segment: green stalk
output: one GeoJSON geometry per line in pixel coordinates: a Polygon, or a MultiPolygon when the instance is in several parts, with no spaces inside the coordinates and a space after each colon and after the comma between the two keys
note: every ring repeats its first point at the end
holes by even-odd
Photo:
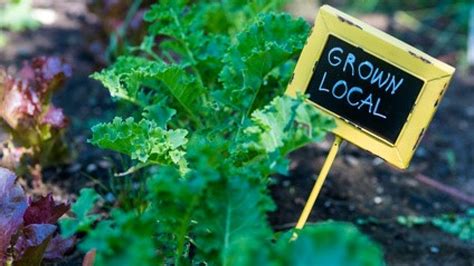
{"type": "Polygon", "coordinates": [[[116,33],[112,33],[109,40],[109,44],[105,53],[106,55],[106,60],[108,64],[109,62],[110,64],[112,55],[116,52],[118,40],[123,38],[129,26],[131,21],[138,11],[141,4],[142,4],[142,0],[135,0],[130,7],[125,18],[124,22],[118,29],[116,33]]]}

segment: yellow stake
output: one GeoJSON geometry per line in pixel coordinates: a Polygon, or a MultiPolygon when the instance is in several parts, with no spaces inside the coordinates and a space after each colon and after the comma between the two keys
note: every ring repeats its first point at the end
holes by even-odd
{"type": "Polygon", "coordinates": [[[330,169],[338,151],[339,147],[343,140],[340,136],[335,135],[335,138],[331,148],[318,177],[310,195],[307,201],[299,219],[296,226],[296,229],[302,229],[306,222],[310,214],[314,204],[318,196],[321,189],[330,169]]]}

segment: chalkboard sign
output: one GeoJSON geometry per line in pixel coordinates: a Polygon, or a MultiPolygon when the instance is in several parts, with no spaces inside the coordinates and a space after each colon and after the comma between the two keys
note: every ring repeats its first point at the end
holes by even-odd
{"type": "Polygon", "coordinates": [[[324,113],[333,117],[336,123],[333,133],[344,139],[380,157],[394,166],[402,169],[407,167],[429,124],[446,90],[454,72],[454,68],[379,30],[336,9],[326,5],[320,8],[314,26],[299,58],[293,76],[286,93],[292,96],[299,94],[309,94],[308,102],[324,113]]]}
{"type": "Polygon", "coordinates": [[[353,45],[330,34],[319,60],[316,64],[315,69],[307,90],[312,101],[323,107],[344,119],[385,139],[391,143],[395,143],[419,94],[424,83],[423,81],[385,61],[378,58],[353,45]]]}

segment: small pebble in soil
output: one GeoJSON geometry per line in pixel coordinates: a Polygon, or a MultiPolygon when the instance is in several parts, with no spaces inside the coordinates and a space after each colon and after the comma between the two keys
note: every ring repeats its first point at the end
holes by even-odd
{"type": "Polygon", "coordinates": [[[329,201],[325,201],[324,203],[324,207],[328,208],[331,207],[332,203],[329,201]]]}
{"type": "Polygon", "coordinates": [[[289,193],[290,195],[294,195],[296,191],[295,192],[295,187],[290,187],[289,189],[289,193]]]}
{"type": "Polygon", "coordinates": [[[372,162],[373,165],[376,166],[383,164],[385,162],[380,158],[377,157],[373,159],[372,162]]]}
{"type": "Polygon", "coordinates": [[[416,179],[411,178],[407,178],[404,180],[406,184],[407,185],[411,187],[416,187],[420,184],[419,183],[416,179]]]}
{"type": "Polygon", "coordinates": [[[112,167],[112,163],[110,161],[104,160],[100,160],[98,163],[99,166],[104,169],[108,169],[112,167]]]}
{"type": "Polygon", "coordinates": [[[332,145],[332,143],[327,140],[324,141],[315,143],[315,146],[324,151],[328,151],[332,145]]]}
{"type": "Polygon", "coordinates": [[[427,152],[425,148],[424,147],[420,147],[416,150],[415,155],[416,157],[421,158],[425,158],[427,156],[427,152]]]}
{"type": "Polygon", "coordinates": [[[284,180],[282,183],[283,187],[289,187],[291,183],[289,180],[284,180]]]}
{"type": "Polygon", "coordinates": [[[350,166],[354,167],[359,165],[359,163],[358,159],[353,156],[347,155],[349,156],[345,156],[345,160],[350,166]]]}
{"type": "Polygon", "coordinates": [[[289,169],[292,170],[296,169],[299,165],[299,162],[296,160],[292,160],[290,164],[289,169]]]}
{"type": "Polygon", "coordinates": [[[82,167],[82,165],[78,163],[76,163],[71,165],[67,168],[67,172],[72,173],[79,171],[82,167]]]}
{"type": "Polygon", "coordinates": [[[399,178],[397,176],[393,175],[391,175],[390,178],[390,182],[396,184],[400,183],[399,182],[399,178]]]}
{"type": "Polygon", "coordinates": [[[105,195],[105,200],[108,202],[113,203],[115,200],[115,196],[111,193],[110,192],[105,195]]]}
{"type": "Polygon", "coordinates": [[[440,251],[438,247],[434,246],[431,246],[430,248],[430,252],[436,254],[440,252],[438,251],[440,251]]]}
{"type": "Polygon", "coordinates": [[[88,166],[87,164],[86,171],[90,173],[96,171],[97,169],[97,165],[93,164],[89,164],[88,166]]]}
{"type": "Polygon", "coordinates": [[[467,121],[463,120],[461,120],[458,125],[458,128],[461,130],[465,130],[469,128],[469,123],[467,121]]]}
{"type": "Polygon", "coordinates": [[[376,188],[376,193],[378,194],[382,194],[384,191],[383,187],[380,186],[376,188]]]}
{"type": "Polygon", "coordinates": [[[302,197],[298,197],[294,199],[294,203],[297,205],[299,205],[304,206],[306,203],[305,199],[301,198],[302,197]]]}
{"type": "Polygon", "coordinates": [[[472,117],[474,117],[474,106],[470,106],[472,107],[467,107],[465,111],[467,115],[467,116],[472,117]]]}
{"type": "Polygon", "coordinates": [[[381,197],[377,196],[373,198],[373,200],[376,205],[377,203],[377,205],[382,203],[382,201],[383,201],[381,197]]]}

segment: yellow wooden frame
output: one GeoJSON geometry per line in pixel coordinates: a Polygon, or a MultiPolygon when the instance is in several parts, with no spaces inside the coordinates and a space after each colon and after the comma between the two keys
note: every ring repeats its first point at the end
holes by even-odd
{"type": "Polygon", "coordinates": [[[365,51],[411,74],[424,82],[423,86],[395,144],[391,143],[364,129],[358,128],[330,111],[310,101],[309,102],[325,113],[334,117],[336,121],[336,126],[333,133],[350,142],[380,157],[394,166],[403,169],[407,168],[415,150],[428,126],[447,87],[454,73],[454,68],[383,32],[332,7],[324,4],[320,9],[311,33],[296,65],[294,76],[287,89],[287,95],[296,96],[297,92],[305,93],[313,73],[313,69],[319,59],[329,35],[333,35],[355,46],[361,47],[365,51]]]}

